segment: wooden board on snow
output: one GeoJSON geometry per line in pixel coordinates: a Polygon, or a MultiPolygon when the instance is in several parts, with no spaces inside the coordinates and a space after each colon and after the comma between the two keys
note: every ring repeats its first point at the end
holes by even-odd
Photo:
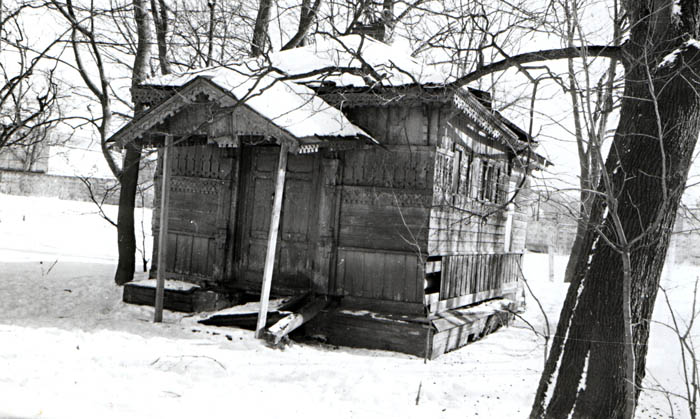
{"type": "MultiPolygon", "coordinates": [[[[232,307],[212,313],[206,318],[199,321],[199,323],[207,325],[224,326],[231,326],[254,330],[255,329],[260,303],[256,301],[232,307]]],[[[307,293],[299,296],[271,299],[268,306],[268,316],[266,324],[269,326],[275,323],[301,305],[308,295],[307,293]]]]}

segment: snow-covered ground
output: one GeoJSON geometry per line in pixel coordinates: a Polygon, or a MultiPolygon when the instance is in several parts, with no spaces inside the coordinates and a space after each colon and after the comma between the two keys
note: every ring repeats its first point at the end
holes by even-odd
{"type": "MultiPolygon", "coordinates": [[[[412,418],[512,418],[527,417],[544,359],[544,342],[521,321],[464,348],[430,361],[396,353],[297,343],[282,351],[269,349],[244,330],[203,326],[196,323],[197,317],[167,312],[163,324],[152,324],[152,308],[124,305],[120,300],[122,291],[112,281],[116,258],[116,230],[98,216],[92,204],[0,195],[0,417],[83,418],[219,418],[249,415],[257,417],[412,418]]],[[[653,326],[648,362],[650,371],[669,391],[682,392],[677,340],[664,327],[653,326]]],[[[555,322],[567,287],[561,281],[565,257],[556,258],[556,281],[548,281],[546,255],[526,255],[524,271],[551,320],[555,322]]],[[[675,267],[664,278],[673,302],[681,312],[688,313],[696,270],[690,267],[675,267]]],[[[670,406],[661,393],[644,392],[637,417],[670,417],[670,406]]],[[[531,298],[524,317],[540,331],[545,323],[531,298]]],[[[668,311],[659,303],[655,316],[660,321],[668,321],[668,311]]],[[[684,417],[683,405],[674,398],[675,417],[684,417]]],[[[149,231],[150,212],[142,213],[149,231]]]]}

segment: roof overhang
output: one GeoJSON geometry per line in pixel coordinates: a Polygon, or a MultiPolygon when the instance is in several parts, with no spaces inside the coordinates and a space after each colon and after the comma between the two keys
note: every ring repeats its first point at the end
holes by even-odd
{"type": "Polygon", "coordinates": [[[268,142],[278,143],[286,142],[291,153],[307,153],[327,149],[336,150],[361,147],[378,142],[358,128],[352,131],[356,135],[312,135],[296,136],[286,127],[263,115],[244,102],[237,99],[232,92],[218,85],[207,76],[195,76],[181,87],[141,86],[137,88],[141,97],[148,94],[142,92],[153,88],[164,100],[146,111],[140,116],[125,125],[109,138],[108,143],[121,148],[134,141],[146,146],[159,146],[163,144],[163,138],[169,134],[181,138],[206,134],[208,142],[216,144],[221,147],[238,147],[245,138],[264,138],[268,142]],[[166,123],[188,107],[214,105],[217,109],[217,114],[208,114],[208,120],[200,120],[189,131],[169,132],[163,128],[166,123]],[[216,123],[216,119],[232,118],[239,123],[216,123]]]}

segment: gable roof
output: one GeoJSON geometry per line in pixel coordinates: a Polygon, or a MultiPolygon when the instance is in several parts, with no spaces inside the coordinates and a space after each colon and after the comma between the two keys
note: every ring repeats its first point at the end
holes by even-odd
{"type": "MultiPolygon", "coordinates": [[[[169,97],[120,129],[108,140],[122,146],[130,141],[140,138],[149,130],[173,115],[187,105],[195,102],[197,96],[203,94],[224,108],[232,108],[232,112],[236,112],[236,108],[244,108],[262,118],[274,126],[273,133],[277,139],[295,139],[298,145],[319,144],[329,139],[359,140],[359,144],[378,143],[369,134],[349,121],[341,111],[328,104],[307,86],[284,79],[280,73],[268,68],[264,69],[247,62],[238,65],[190,71],[181,74],[160,76],[148,80],[141,85],[140,90],[147,90],[151,88],[170,89],[169,97]]],[[[236,132],[241,135],[256,134],[258,132],[236,132]]]]}
{"type": "Polygon", "coordinates": [[[174,87],[181,87],[198,78],[204,78],[228,93],[237,101],[241,102],[296,138],[321,137],[371,137],[360,128],[351,123],[341,112],[324,101],[309,87],[283,79],[282,75],[268,68],[260,67],[249,61],[238,65],[197,70],[175,75],[166,75],[149,79],[141,86],[174,87]]]}

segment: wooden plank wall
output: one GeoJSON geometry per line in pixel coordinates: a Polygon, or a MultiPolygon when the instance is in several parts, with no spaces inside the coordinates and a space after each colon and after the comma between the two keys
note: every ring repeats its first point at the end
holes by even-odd
{"type": "Polygon", "coordinates": [[[420,303],[423,301],[423,266],[418,255],[414,253],[384,252],[378,250],[360,249],[340,247],[337,254],[336,284],[339,294],[373,299],[420,303]]]}
{"type": "Polygon", "coordinates": [[[481,253],[504,253],[506,215],[504,204],[506,200],[508,184],[508,160],[505,147],[486,138],[483,133],[475,132],[466,117],[460,114],[440,124],[439,141],[437,146],[433,190],[433,200],[429,230],[428,249],[429,255],[449,255],[481,253]],[[482,179],[489,170],[494,180],[491,187],[486,189],[482,188],[482,179]]]}
{"type": "Polygon", "coordinates": [[[474,294],[481,293],[485,291],[501,289],[508,284],[517,281],[520,276],[519,264],[522,254],[483,254],[446,256],[442,257],[442,274],[440,292],[440,300],[444,300],[474,294]]]}
{"type": "Polygon", "coordinates": [[[338,245],[348,247],[422,253],[427,250],[427,235],[430,212],[432,167],[433,153],[429,149],[413,150],[407,147],[394,146],[387,150],[376,149],[348,152],[344,154],[338,245]]]}
{"type": "Polygon", "coordinates": [[[426,146],[435,144],[435,136],[428,133],[434,112],[428,110],[419,105],[412,106],[403,105],[401,106],[361,106],[346,111],[348,118],[355,124],[366,130],[384,146],[391,145],[407,145],[426,146]]]}
{"type": "MultiPolygon", "coordinates": [[[[510,251],[520,253],[524,252],[526,245],[527,228],[529,216],[527,212],[533,199],[533,192],[529,190],[530,180],[526,179],[522,189],[516,196],[514,200],[514,209],[510,251]]],[[[512,172],[512,183],[513,187],[521,182],[522,177],[524,174],[522,170],[514,169],[512,172]]]]}
{"type": "Polygon", "coordinates": [[[354,122],[372,132],[384,147],[342,153],[341,191],[339,212],[335,280],[332,289],[336,294],[371,299],[423,304],[424,259],[426,254],[432,192],[435,149],[431,143],[430,114],[421,107],[382,106],[365,108],[348,114],[354,122]]]}

